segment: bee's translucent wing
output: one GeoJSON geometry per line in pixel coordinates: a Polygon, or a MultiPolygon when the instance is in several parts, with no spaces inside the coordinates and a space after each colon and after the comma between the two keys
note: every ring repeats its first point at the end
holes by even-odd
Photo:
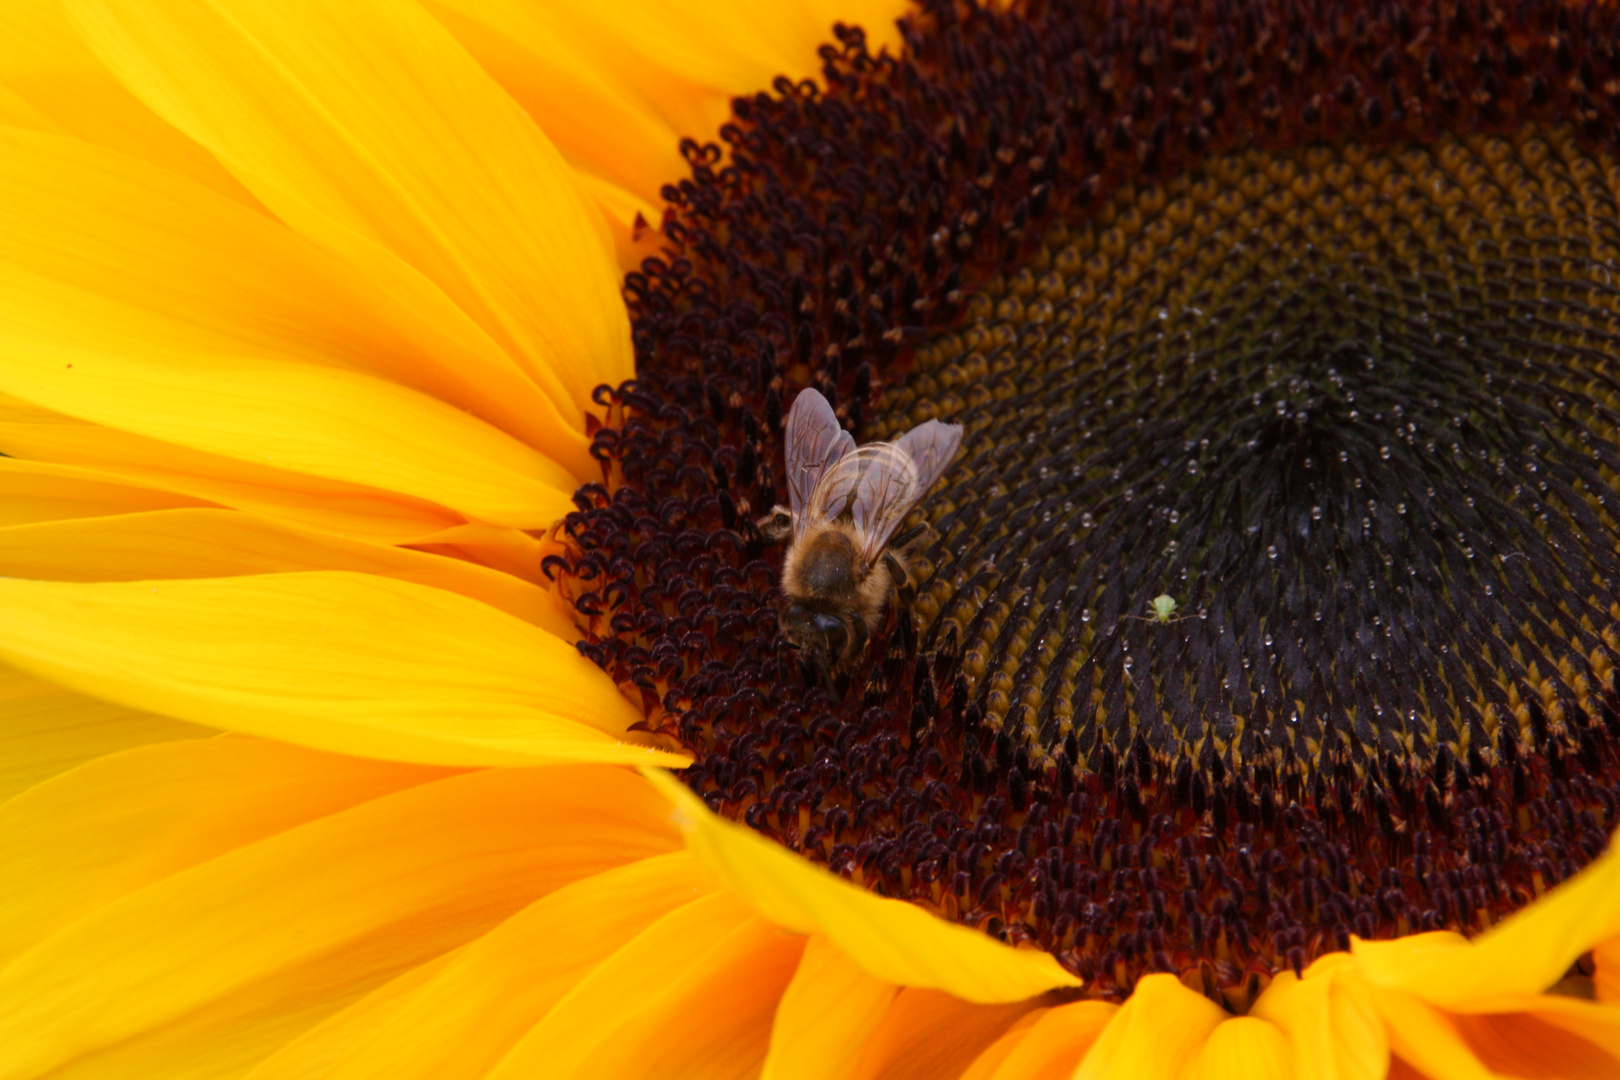
{"type": "Polygon", "coordinates": [[[796,528],[801,528],[812,495],[828,469],[854,450],[854,439],[842,426],[825,397],[816,390],[807,388],[799,393],[790,409],[785,425],[785,460],[790,497],[790,507],[796,528]]]}
{"type": "Polygon", "coordinates": [[[943,423],[937,420],[931,420],[914,428],[899,439],[896,445],[907,453],[916,464],[918,475],[918,498],[929,490],[950,464],[960,446],[963,435],[962,425],[943,423]]]}

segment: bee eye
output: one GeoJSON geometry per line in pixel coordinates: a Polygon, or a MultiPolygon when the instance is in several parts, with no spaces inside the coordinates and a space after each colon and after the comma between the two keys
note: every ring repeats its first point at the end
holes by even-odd
{"type": "Polygon", "coordinates": [[[848,641],[848,634],[842,621],[836,617],[825,613],[818,613],[814,616],[813,624],[818,632],[823,635],[827,643],[830,654],[835,657],[840,657],[844,654],[848,641]]]}

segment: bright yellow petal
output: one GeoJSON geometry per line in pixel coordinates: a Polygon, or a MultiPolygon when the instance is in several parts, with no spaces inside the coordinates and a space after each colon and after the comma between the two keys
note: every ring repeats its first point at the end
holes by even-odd
{"type": "Polygon", "coordinates": [[[1079,1001],[1042,1010],[1029,1025],[1010,1032],[999,1041],[1011,1043],[1006,1053],[981,1074],[978,1061],[962,1080],[1065,1080],[1072,1075],[1106,1025],[1118,1010],[1117,1005],[1099,1001],[1079,1001]]]}
{"type": "Polygon", "coordinates": [[[1193,1080],[1291,1080],[1295,1075],[1288,1041],[1275,1025],[1255,1017],[1239,1016],[1220,1022],[1210,1034],[1186,1075],[1193,1080]]]}
{"type": "Polygon", "coordinates": [[[449,775],[445,770],[324,754],[266,740],[228,737],[149,745],[98,759],[33,789],[0,807],[0,865],[5,865],[9,885],[0,896],[0,964],[86,913],[187,868],[302,823],[399,790],[449,775]]]}
{"type": "Polygon", "coordinates": [[[1133,1080],[1173,1080],[1182,1076],[1198,1056],[1209,1034],[1229,1015],[1209,999],[1185,987],[1171,974],[1152,974],[1139,979],[1132,994],[1102,1032],[1074,1076],[1076,1080],[1093,1080],[1097,1078],[1129,1077],[1133,1080]]]}
{"type": "Polygon", "coordinates": [[[898,989],[895,985],[872,977],[822,934],[810,936],[793,978],[779,1002],[761,1080],[832,1080],[845,1074],[880,1021],[898,989]]]}
{"type": "Polygon", "coordinates": [[[1467,1010],[1469,1001],[1483,993],[1536,993],[1558,981],[1581,954],[1620,933],[1620,850],[1612,842],[1608,851],[1577,875],[1475,939],[1466,942],[1456,934],[1438,932],[1376,942],[1352,940],[1352,953],[1365,977],[1376,986],[1404,989],[1425,1000],[1451,1010],[1467,1010]]]}
{"type": "Polygon", "coordinates": [[[399,580],[345,572],[308,572],[187,581],[83,584],[0,579],[0,658],[84,693],[188,720],[345,753],[449,765],[523,764],[566,760],[641,761],[686,759],[614,738],[642,716],[570,643],[464,596],[399,580]]]}
{"type": "Polygon", "coordinates": [[[571,641],[576,635],[575,622],[554,593],[507,574],[455,558],[339,538],[231,510],[202,508],[152,511],[0,528],[0,576],[59,581],[120,581],[221,577],[321,569],[369,573],[457,592],[536,625],[558,637],[571,641]]]}
{"type": "Polygon", "coordinates": [[[42,472],[88,481],[150,487],[331,532],[389,544],[418,542],[465,524],[465,518],[443,507],[399,494],[200,452],[68,417],[0,394],[0,452],[34,463],[42,472]]]}
{"type": "Polygon", "coordinates": [[[364,264],[347,264],[281,224],[165,170],[74,140],[11,130],[6,136],[0,182],[5,193],[1,252],[18,270],[56,284],[97,310],[95,327],[52,327],[54,334],[83,348],[122,334],[176,363],[202,363],[219,356],[299,361],[369,372],[417,389],[478,416],[587,477],[599,475],[573,403],[548,398],[495,343],[432,283],[378,246],[364,264]]]}
{"type": "Polygon", "coordinates": [[[203,505],[201,500],[153,489],[67,475],[52,467],[8,457],[0,457],[0,527],[82,518],[203,505]]]}
{"type": "Polygon", "coordinates": [[[1031,1002],[986,1005],[970,1003],[937,990],[906,988],[898,993],[847,1075],[849,1080],[933,1080],[938,1077],[958,1077],[1006,1033],[1037,1007],[1031,1002]]]}
{"type": "Polygon", "coordinates": [[[944,921],[907,902],[876,896],[827,872],[743,826],[720,819],[674,777],[649,770],[648,777],[674,804],[689,846],[726,883],[774,923],[805,933],[821,933],[874,977],[903,986],[942,989],[964,1000],[981,1003],[1015,1001],[1061,986],[1080,985],[1045,951],[1013,949],[975,930],[944,921]]]}
{"type": "Polygon", "coordinates": [[[68,7],[91,46],[139,98],[212,151],[279,217],[332,251],[344,253],[361,237],[389,248],[430,277],[539,381],[583,412],[595,384],[619,382],[633,373],[627,321],[607,233],[554,148],[531,121],[438,24],[412,3],[299,0],[148,4],[113,0],[76,0],[68,7]]]}
{"type": "Polygon", "coordinates": [[[0,803],[26,789],[96,757],[147,744],[215,735],[217,731],[79,695],[0,663],[0,803]]]}
{"type": "Polygon", "coordinates": [[[671,910],[715,890],[714,882],[686,851],[649,858],[568,884],[529,906],[463,950],[433,976],[403,994],[396,989],[386,1010],[366,1001],[346,1025],[343,1013],[258,1068],[255,1080],[289,1080],[310,1074],[310,1062],[320,1060],[325,1080],[481,1077],[589,971],[671,910]]]}
{"type": "Polygon", "coordinates": [[[227,1041],[234,1030],[275,1012],[306,1008],[305,997],[318,997],[328,1011],[379,983],[485,932],[527,903],[571,881],[676,847],[653,793],[628,770],[590,766],[481,771],[417,786],[314,821],[190,868],[90,913],[34,947],[0,972],[0,999],[9,1003],[0,1021],[4,1076],[32,1077],[67,1061],[104,1050],[121,1057],[143,1042],[169,1046],[166,1029],[176,1025],[195,1037],[227,1041]],[[198,1009],[211,1021],[199,1031],[198,1009]]]}
{"type": "Polygon", "coordinates": [[[0,6],[0,40],[7,44],[0,52],[0,86],[28,106],[33,117],[26,119],[21,111],[8,111],[6,122],[66,134],[140,158],[184,174],[226,196],[257,208],[258,202],[207,151],[165,122],[124,88],[86,46],[55,0],[9,0],[0,6]]]}
{"type": "Polygon", "coordinates": [[[804,940],[786,935],[753,915],[739,898],[722,891],[690,902],[652,923],[583,978],[488,1075],[491,1080],[543,1077],[615,1078],[624,1075],[701,1080],[751,1076],[763,1055],[777,998],[790,977],[804,940]]]}
{"type": "Polygon", "coordinates": [[[1389,1068],[1388,1040],[1368,989],[1362,981],[1336,979],[1333,974],[1355,965],[1347,953],[1331,953],[1308,967],[1302,980],[1290,972],[1278,973],[1250,1010],[1250,1015],[1271,1023],[1286,1036],[1292,1048],[1293,1074],[1301,1080],[1382,1080],[1389,1068]]]}

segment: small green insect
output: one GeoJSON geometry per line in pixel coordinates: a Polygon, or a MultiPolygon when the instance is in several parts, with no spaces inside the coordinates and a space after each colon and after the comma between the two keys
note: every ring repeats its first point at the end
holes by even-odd
{"type": "Polygon", "coordinates": [[[1177,616],[1178,603],[1176,599],[1167,594],[1162,594],[1150,600],[1148,606],[1151,612],[1150,616],[1125,616],[1125,618],[1167,624],[1178,622],[1194,617],[1190,615],[1177,616]]]}

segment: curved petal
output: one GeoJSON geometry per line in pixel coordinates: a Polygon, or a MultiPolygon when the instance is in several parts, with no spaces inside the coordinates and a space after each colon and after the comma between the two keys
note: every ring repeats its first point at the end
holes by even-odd
{"type": "MultiPolygon", "coordinates": [[[[0,178],[6,195],[0,252],[21,271],[57,284],[82,306],[94,308],[99,338],[77,327],[53,328],[54,336],[82,344],[122,333],[177,364],[196,357],[237,356],[310,363],[378,374],[466,410],[587,476],[597,475],[574,403],[548,398],[487,335],[426,278],[378,246],[365,263],[348,264],[279,223],[163,169],[71,139],[14,130],[6,132],[0,178]]],[[[52,291],[49,302],[66,302],[52,291]]]]}
{"type": "Polygon", "coordinates": [[[820,932],[876,978],[903,986],[941,989],[967,1001],[981,1003],[1017,1001],[1060,986],[1080,985],[1046,952],[1013,949],[977,931],[936,918],[911,903],[877,896],[838,878],[748,829],[717,817],[675,777],[649,770],[646,775],[677,808],[677,817],[691,847],[718,876],[772,922],[805,933],[820,932]]]}
{"type": "Polygon", "coordinates": [[[373,574],[456,592],[531,623],[566,641],[578,636],[573,620],[554,593],[505,573],[456,558],[360,542],[274,522],[232,510],[201,508],[162,510],[0,528],[0,576],[59,581],[121,581],[223,577],[309,570],[341,570],[373,574]]]}
{"type": "Polygon", "coordinates": [[[899,989],[892,984],[872,977],[822,934],[810,936],[793,977],[778,1005],[760,1080],[831,1080],[846,1073],[879,1023],[899,989]]]}
{"type": "MultiPolygon", "coordinates": [[[[85,697],[0,663],[0,802],[91,759],[146,744],[212,736],[215,730],[85,697]]],[[[11,863],[0,860],[9,870],[11,863]]]]}
{"type": "Polygon", "coordinates": [[[1620,1007],[1551,995],[1514,995],[1518,1000],[1497,1000],[1500,1011],[1451,1014],[1449,1019],[1467,1045],[1490,1073],[1508,1076],[1546,1076],[1620,1079],[1620,1007]]]}
{"type": "Polygon", "coordinates": [[[442,590],[366,574],[331,571],[182,581],[84,584],[0,579],[0,657],[74,689],[176,717],[345,753],[447,765],[528,764],[549,761],[683,761],[681,756],[614,739],[642,715],[569,643],[476,601],[442,590]]]}
{"type": "Polygon", "coordinates": [[[1111,1003],[1096,1001],[1079,1001],[1042,1010],[1029,1026],[1009,1032],[1001,1041],[1011,1044],[997,1061],[990,1062],[988,1053],[981,1058],[989,1067],[981,1071],[978,1061],[962,1080],[1047,1080],[1070,1077],[1119,1007],[1111,1003]]]}
{"type": "Polygon", "coordinates": [[[290,472],[260,463],[241,461],[193,450],[68,417],[0,394],[0,452],[27,461],[40,473],[80,481],[144,487],[245,510],[331,532],[387,544],[420,542],[466,524],[463,517],[443,507],[396,493],[290,472]]]}
{"type": "Polygon", "coordinates": [[[1229,1015],[1208,998],[1185,987],[1171,974],[1152,974],[1139,979],[1132,994],[1107,1025],[1074,1075],[1075,1080],[1127,1076],[1137,1080],[1173,1080],[1182,1076],[1198,1056],[1206,1039],[1229,1015]]]}
{"type": "Polygon", "coordinates": [[[1037,1008],[1031,1001],[986,1005],[973,1004],[937,990],[903,988],[883,1015],[846,1080],[932,1080],[937,1077],[959,1076],[1006,1033],[1037,1008]]]}
{"type": "Polygon", "coordinates": [[[1229,1018],[1215,1027],[1201,1048],[1186,1075],[1197,1080],[1290,1080],[1294,1075],[1292,1058],[1287,1040],[1274,1024],[1249,1016],[1229,1018]]]}
{"type": "Polygon", "coordinates": [[[195,865],[300,824],[402,789],[449,775],[445,770],[325,754],[271,741],[231,737],[148,745],[97,759],[37,787],[0,807],[0,858],[10,883],[0,899],[0,964],[88,912],[195,865]]]}
{"type": "Polygon", "coordinates": [[[388,247],[436,282],[543,386],[583,412],[594,385],[620,382],[632,374],[628,326],[608,235],[554,148],[526,116],[438,24],[413,3],[353,2],[335,5],[306,0],[150,4],[113,0],[74,0],[68,8],[91,47],[140,99],[213,152],[279,217],[322,245],[344,254],[359,237],[388,247]]]}
{"type": "Polygon", "coordinates": [[[1598,944],[1593,951],[1595,968],[1594,979],[1594,987],[1597,1000],[1612,1004],[1620,1004],[1620,936],[1598,944]]]}
{"type": "Polygon", "coordinates": [[[174,1026],[196,1039],[228,1040],[234,1029],[279,1012],[312,1024],[311,998],[330,1010],[367,989],[477,936],[531,901],[566,883],[676,847],[653,793],[630,772],[606,767],[560,767],[542,770],[486,770],[417,786],[299,826],[166,878],[86,915],[29,950],[0,972],[0,998],[13,1004],[0,1018],[7,1074],[27,1078],[91,1054],[139,1057],[144,1044],[162,1047],[174,1026]]]}
{"type": "Polygon", "coordinates": [[[1575,876],[1472,941],[1448,932],[1419,934],[1384,942],[1352,940],[1352,953],[1365,977],[1376,986],[1402,989],[1451,1011],[1469,1011],[1469,1003],[1487,989],[1491,993],[1536,993],[1554,984],[1582,953],[1620,933],[1620,848],[1612,840],[1608,851],[1575,876]]]}
{"type": "Polygon", "coordinates": [[[1249,1015],[1270,1022],[1286,1036],[1291,1047],[1294,1075],[1301,1080],[1382,1080],[1390,1068],[1389,1042],[1364,982],[1334,978],[1336,972],[1355,967],[1353,959],[1346,953],[1331,953],[1312,964],[1300,979],[1291,972],[1279,972],[1252,1007],[1249,1015]]]}
{"type": "Polygon", "coordinates": [[[784,934],[753,914],[739,898],[722,891],[687,903],[655,922],[591,971],[487,1074],[490,1080],[514,1080],[539,1076],[615,1079],[624,1076],[700,1080],[748,1077],[765,1054],[773,1010],[799,956],[804,939],[784,934]]]}
{"type": "Polygon", "coordinates": [[[532,904],[468,946],[433,975],[405,991],[392,987],[387,1007],[364,1001],[352,1017],[342,1013],[262,1064],[254,1074],[255,1080],[292,1080],[312,1074],[311,1061],[319,1061],[325,1080],[481,1077],[578,982],[657,919],[713,890],[715,885],[688,852],[654,856],[565,885],[532,904]]]}
{"type": "Polygon", "coordinates": [[[0,456],[0,527],[185,507],[206,505],[200,500],[150,488],[63,474],[51,466],[0,456]]]}
{"type": "Polygon", "coordinates": [[[146,160],[183,174],[225,196],[261,210],[256,199],[206,150],[171,126],[126,90],[90,51],[55,0],[9,0],[0,7],[0,40],[7,44],[0,52],[0,84],[15,101],[25,103],[32,116],[26,118],[21,110],[6,110],[7,122],[68,135],[146,160]]]}

